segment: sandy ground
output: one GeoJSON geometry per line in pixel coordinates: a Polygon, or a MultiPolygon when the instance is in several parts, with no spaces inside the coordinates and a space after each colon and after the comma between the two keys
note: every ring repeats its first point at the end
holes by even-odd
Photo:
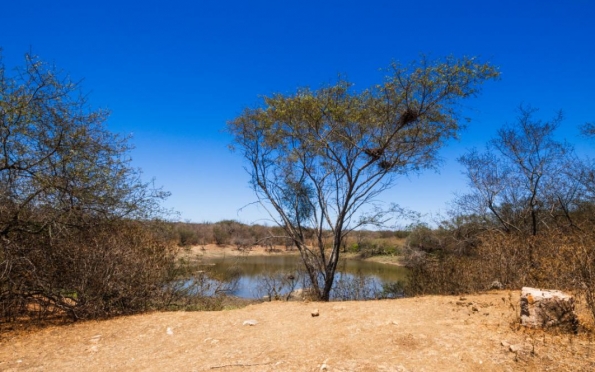
{"type": "MultiPolygon", "coordinates": [[[[250,256],[289,255],[299,255],[299,252],[295,249],[288,250],[283,246],[275,246],[272,251],[263,246],[253,246],[248,249],[239,250],[236,246],[228,245],[221,246],[213,244],[209,244],[207,245],[199,245],[185,248],[181,253],[182,257],[196,258],[197,257],[207,258],[224,257],[234,257],[250,255],[250,256]]],[[[375,256],[367,258],[366,261],[372,261],[385,264],[402,265],[402,257],[398,256],[387,256],[375,256]]],[[[357,254],[349,253],[341,253],[341,258],[357,258],[357,254]]]]}
{"type": "Polygon", "coordinates": [[[518,292],[495,291],[490,293],[465,297],[433,296],[384,301],[319,303],[311,302],[267,302],[233,310],[214,312],[165,312],[123,317],[106,321],[93,321],[58,327],[51,327],[27,333],[4,335],[0,343],[0,370],[7,371],[233,371],[544,371],[590,371],[595,369],[595,343],[592,334],[569,335],[526,330],[516,325],[518,292]],[[255,325],[243,325],[247,321],[254,321],[255,325]],[[310,315],[317,308],[319,316],[310,315]]]}
{"type": "Polygon", "coordinates": [[[243,249],[239,249],[233,245],[222,245],[208,244],[206,245],[198,245],[184,248],[181,253],[182,256],[192,257],[196,256],[208,258],[213,257],[231,256],[232,257],[248,255],[280,255],[293,254],[298,255],[299,253],[296,249],[288,250],[283,246],[275,246],[272,251],[263,246],[258,245],[243,249]]]}

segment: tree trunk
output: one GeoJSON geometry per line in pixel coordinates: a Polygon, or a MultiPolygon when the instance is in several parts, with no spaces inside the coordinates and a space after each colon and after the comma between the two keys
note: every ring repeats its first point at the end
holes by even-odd
{"type": "Polygon", "coordinates": [[[329,263],[326,265],[324,289],[322,295],[320,299],[322,301],[330,301],[330,294],[334,281],[335,274],[339,257],[341,243],[341,239],[336,239],[333,245],[333,249],[331,255],[329,259],[329,263]]]}

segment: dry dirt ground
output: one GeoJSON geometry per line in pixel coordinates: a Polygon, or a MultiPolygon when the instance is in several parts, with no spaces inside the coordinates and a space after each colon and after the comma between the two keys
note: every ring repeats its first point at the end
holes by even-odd
{"type": "MultiPolygon", "coordinates": [[[[288,250],[283,246],[275,246],[272,252],[266,247],[258,245],[252,246],[248,249],[239,249],[232,245],[222,245],[209,244],[207,245],[199,245],[188,247],[181,252],[180,256],[187,258],[209,258],[232,257],[272,255],[300,255],[296,249],[288,250]]],[[[364,260],[394,265],[402,265],[402,257],[396,256],[381,255],[370,257],[364,260]]],[[[357,254],[351,253],[342,253],[341,258],[357,258],[357,254]]]]}
{"type": "Polygon", "coordinates": [[[284,246],[274,246],[272,251],[267,249],[267,247],[258,245],[248,247],[250,248],[239,249],[235,246],[231,245],[224,245],[208,244],[206,245],[198,245],[184,248],[180,255],[183,257],[197,257],[211,258],[228,256],[233,257],[248,255],[254,255],[258,256],[265,255],[274,255],[299,254],[298,250],[286,250],[284,246]]]}
{"type": "Polygon", "coordinates": [[[544,371],[595,371],[595,341],[592,333],[566,334],[525,330],[516,325],[519,296],[517,292],[495,291],[463,298],[451,296],[437,296],[365,302],[266,302],[239,309],[215,312],[166,312],[123,317],[105,321],[93,321],[2,336],[0,344],[0,370],[9,371],[239,371],[544,371]],[[317,309],[320,314],[316,318],[310,314],[317,309]],[[247,321],[254,321],[255,325],[243,325],[247,321]]]}

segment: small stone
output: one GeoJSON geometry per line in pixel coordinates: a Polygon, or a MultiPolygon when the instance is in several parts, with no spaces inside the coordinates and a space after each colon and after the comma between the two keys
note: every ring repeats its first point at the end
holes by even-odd
{"type": "Polygon", "coordinates": [[[172,328],[171,327],[167,327],[166,331],[167,335],[173,335],[174,333],[172,328]]]}
{"type": "Polygon", "coordinates": [[[472,305],[472,311],[474,312],[478,312],[479,311],[478,307],[474,305],[473,307],[472,305]]]}
{"type": "Polygon", "coordinates": [[[255,320],[251,319],[252,320],[247,320],[243,322],[243,325],[254,326],[258,324],[259,323],[255,320]]]}
{"type": "Polygon", "coordinates": [[[522,346],[520,345],[509,345],[509,348],[510,352],[517,353],[522,350],[522,346]]]}
{"type": "Polygon", "coordinates": [[[319,315],[319,311],[318,309],[314,309],[316,310],[312,311],[311,316],[314,317],[318,317],[319,315]]]}
{"type": "Polygon", "coordinates": [[[492,282],[489,288],[489,289],[496,290],[500,290],[504,288],[504,286],[500,281],[496,280],[492,282]]]}
{"type": "Polygon", "coordinates": [[[461,301],[465,301],[468,299],[465,297],[460,297],[459,300],[461,301]]]}
{"type": "Polygon", "coordinates": [[[502,342],[501,340],[501,345],[504,347],[508,348],[510,345],[510,343],[504,340],[502,342]]]}
{"type": "Polygon", "coordinates": [[[99,350],[97,345],[93,345],[88,348],[87,347],[87,352],[98,352],[98,350],[99,350]]]}

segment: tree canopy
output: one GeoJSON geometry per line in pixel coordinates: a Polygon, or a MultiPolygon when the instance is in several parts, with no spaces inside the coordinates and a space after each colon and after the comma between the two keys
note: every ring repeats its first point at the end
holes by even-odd
{"type": "Polygon", "coordinates": [[[90,109],[78,86],[56,69],[27,54],[23,67],[8,71],[0,61],[0,317],[12,318],[35,304],[36,308],[66,310],[75,318],[101,315],[115,311],[137,309],[151,297],[151,285],[156,289],[168,259],[166,238],[156,229],[152,232],[143,227],[146,221],[162,215],[159,203],[168,194],[140,180],[140,172],[129,165],[127,140],[105,129],[107,111],[90,109]]]}
{"type": "Polygon", "coordinates": [[[441,61],[422,60],[409,66],[392,63],[383,82],[364,90],[356,91],[353,84],[343,79],[333,85],[314,90],[302,88],[292,95],[276,94],[266,98],[260,107],[246,109],[241,115],[227,124],[234,139],[233,147],[238,149],[247,160],[252,186],[259,200],[294,242],[300,251],[316,295],[323,300],[329,299],[342,241],[348,232],[365,225],[385,222],[387,210],[377,209],[374,200],[380,193],[394,185],[396,177],[436,166],[437,151],[450,139],[456,138],[461,128],[458,115],[458,105],[461,99],[476,95],[482,82],[498,77],[497,69],[486,63],[481,63],[472,58],[447,58],[441,61]],[[305,230],[316,231],[316,241],[306,241],[305,230]],[[371,206],[372,213],[358,213],[364,206],[371,206]]]}

